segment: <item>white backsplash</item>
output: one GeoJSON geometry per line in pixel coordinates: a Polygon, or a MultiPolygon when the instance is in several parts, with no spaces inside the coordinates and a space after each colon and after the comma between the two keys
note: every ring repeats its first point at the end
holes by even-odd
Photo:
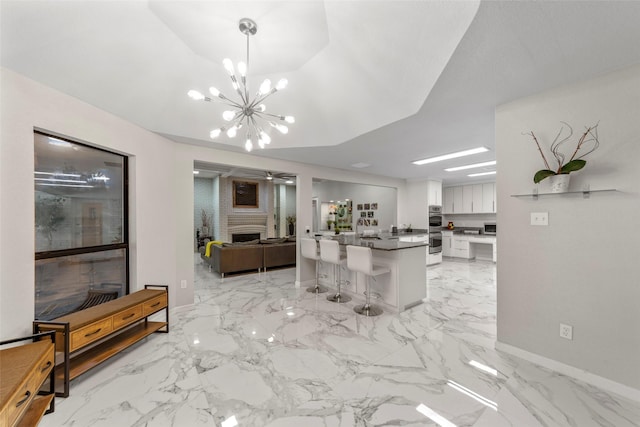
{"type": "Polygon", "coordinates": [[[447,214],[443,216],[443,226],[446,227],[449,221],[453,222],[455,227],[476,227],[483,228],[485,222],[496,222],[496,214],[447,214]]]}

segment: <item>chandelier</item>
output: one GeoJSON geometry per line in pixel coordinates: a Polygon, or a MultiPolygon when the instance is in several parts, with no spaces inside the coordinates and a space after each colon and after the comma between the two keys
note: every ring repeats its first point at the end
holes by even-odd
{"type": "Polygon", "coordinates": [[[239,31],[246,35],[247,45],[247,55],[246,62],[239,62],[236,67],[240,77],[239,82],[235,73],[234,66],[231,60],[227,58],[223,60],[223,64],[230,77],[234,89],[239,97],[239,101],[232,100],[224,95],[215,87],[208,88],[212,98],[205,95],[195,90],[191,90],[187,93],[192,99],[211,102],[215,99],[219,99],[226,105],[232,108],[223,112],[222,116],[229,124],[211,131],[209,136],[214,140],[224,131],[229,138],[234,138],[240,130],[246,135],[245,148],[247,152],[252,151],[254,140],[262,150],[272,140],[265,129],[268,125],[283,134],[288,134],[288,127],[284,124],[276,122],[295,123],[294,117],[267,113],[264,101],[274,93],[285,88],[288,83],[287,79],[280,79],[274,88],[269,79],[265,79],[260,86],[256,94],[251,98],[249,92],[249,86],[246,78],[249,62],[249,37],[257,33],[257,24],[249,18],[244,18],[239,21],[239,31]]]}

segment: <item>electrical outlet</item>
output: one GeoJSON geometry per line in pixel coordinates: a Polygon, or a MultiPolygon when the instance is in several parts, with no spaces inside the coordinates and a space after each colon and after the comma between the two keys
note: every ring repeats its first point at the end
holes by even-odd
{"type": "Polygon", "coordinates": [[[531,215],[530,221],[531,225],[544,226],[548,226],[548,212],[533,212],[529,215],[531,215]]]}
{"type": "Polygon", "coordinates": [[[184,280],[181,280],[180,284],[182,289],[186,289],[187,287],[187,280],[183,279],[184,280]]]}
{"type": "Polygon", "coordinates": [[[572,326],[560,323],[560,337],[568,340],[572,340],[572,326]]]}

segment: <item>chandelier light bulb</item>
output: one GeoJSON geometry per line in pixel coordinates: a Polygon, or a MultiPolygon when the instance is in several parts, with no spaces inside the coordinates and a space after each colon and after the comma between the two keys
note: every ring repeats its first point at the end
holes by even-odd
{"type": "Polygon", "coordinates": [[[285,78],[283,78],[279,80],[276,86],[277,91],[278,90],[281,90],[286,88],[288,84],[288,80],[285,78]]]}
{"type": "Polygon", "coordinates": [[[253,148],[253,145],[251,139],[247,139],[245,144],[245,148],[247,152],[251,152],[253,148]]]}
{"type": "Polygon", "coordinates": [[[210,133],[210,137],[211,139],[215,139],[221,134],[222,130],[223,129],[218,128],[213,130],[210,133]]]}
{"type": "Polygon", "coordinates": [[[234,119],[236,115],[236,112],[231,110],[227,110],[222,113],[222,116],[225,121],[230,121],[234,119]]]}
{"type": "Polygon", "coordinates": [[[278,131],[283,134],[287,134],[288,132],[288,127],[284,125],[278,124],[275,126],[278,131]]]}
{"type": "Polygon", "coordinates": [[[239,74],[243,77],[246,77],[247,67],[246,63],[242,62],[239,62],[238,65],[237,64],[239,74]]]}
{"type": "Polygon", "coordinates": [[[261,85],[260,86],[259,91],[260,95],[264,95],[268,93],[271,89],[271,82],[269,79],[265,79],[261,85]]]}
{"type": "Polygon", "coordinates": [[[284,120],[287,122],[291,124],[295,123],[295,119],[294,116],[286,116],[285,115],[284,120]]]}
{"type": "Polygon", "coordinates": [[[259,112],[264,112],[266,110],[266,106],[265,104],[261,104],[257,106],[255,110],[259,112]]]}
{"type": "Polygon", "coordinates": [[[230,76],[233,76],[234,74],[234,70],[233,63],[229,58],[225,58],[223,61],[223,65],[226,70],[230,76]]]}
{"type": "Polygon", "coordinates": [[[213,87],[210,87],[209,90],[212,96],[217,97],[219,97],[220,93],[220,92],[217,88],[213,87]]]}
{"type": "Polygon", "coordinates": [[[237,134],[237,125],[236,127],[235,125],[230,128],[229,128],[227,132],[227,136],[230,138],[234,138],[237,134]]]}
{"type": "Polygon", "coordinates": [[[265,147],[265,143],[262,139],[258,139],[258,144],[261,149],[264,149],[265,147]]]}
{"type": "Polygon", "coordinates": [[[270,136],[265,132],[264,131],[260,131],[259,137],[260,135],[260,140],[264,142],[266,144],[270,144],[271,140],[270,136]]]}
{"type": "Polygon", "coordinates": [[[191,98],[195,100],[204,100],[205,98],[205,96],[201,93],[195,90],[192,90],[188,91],[188,96],[191,98]]]}

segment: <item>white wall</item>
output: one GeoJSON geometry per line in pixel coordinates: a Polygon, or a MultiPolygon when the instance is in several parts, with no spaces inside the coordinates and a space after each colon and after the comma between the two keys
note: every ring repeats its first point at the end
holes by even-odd
{"type": "MultiPolygon", "coordinates": [[[[496,112],[496,134],[499,241],[497,270],[498,290],[498,341],[636,389],[640,389],[640,228],[640,87],[640,66],[635,66],[588,81],[546,92],[500,106],[496,112]],[[615,193],[594,193],[586,200],[580,195],[545,196],[536,201],[529,198],[515,198],[510,195],[531,192],[534,187],[532,177],[543,165],[534,143],[523,132],[534,131],[540,142],[548,145],[559,128],[561,120],[575,127],[573,145],[584,127],[599,122],[600,148],[586,158],[587,164],[583,170],[572,174],[571,189],[581,189],[587,184],[593,189],[618,189],[615,193]],[[549,212],[549,227],[529,226],[531,212],[549,212]],[[573,341],[559,339],[560,322],[573,326],[573,341]]],[[[548,190],[548,182],[540,183],[540,192],[548,190]]]]}
{"type": "MultiPolygon", "coordinates": [[[[312,226],[312,177],[398,188],[399,198],[404,197],[404,181],[342,170],[307,165],[237,153],[175,143],[83,102],[25,78],[7,69],[0,68],[0,244],[0,339],[6,339],[30,333],[34,314],[34,201],[33,178],[34,164],[33,131],[36,127],[130,156],[130,272],[132,292],[148,283],[170,285],[170,305],[175,306],[193,303],[194,254],[193,250],[194,204],[193,161],[197,160],[254,168],[258,164],[268,170],[286,170],[298,176],[296,200],[297,208],[297,235],[304,234],[305,226],[312,226]],[[187,280],[187,289],[180,288],[180,280],[187,280]]],[[[296,273],[296,281],[301,282],[313,278],[313,266],[302,262],[296,273]]]]}
{"type": "MultiPolygon", "coordinates": [[[[34,160],[34,127],[46,130],[131,156],[130,169],[130,220],[131,276],[130,289],[134,291],[144,287],[145,283],[174,285],[176,280],[176,251],[180,249],[176,244],[177,227],[175,206],[180,206],[174,187],[179,184],[178,175],[174,161],[174,145],[163,138],[139,128],[116,117],[24,78],[6,69],[0,69],[1,138],[0,245],[2,252],[0,263],[0,336],[4,339],[30,332],[34,314],[34,197],[33,182],[34,160]]],[[[193,206],[191,202],[184,232],[189,237],[186,250],[192,254],[193,206]]],[[[173,285],[169,296],[172,304],[181,303],[183,298],[177,297],[173,285]]],[[[192,167],[189,168],[188,193],[193,195],[192,167]]],[[[193,275],[193,271],[185,277],[192,287],[193,275]]]]}

